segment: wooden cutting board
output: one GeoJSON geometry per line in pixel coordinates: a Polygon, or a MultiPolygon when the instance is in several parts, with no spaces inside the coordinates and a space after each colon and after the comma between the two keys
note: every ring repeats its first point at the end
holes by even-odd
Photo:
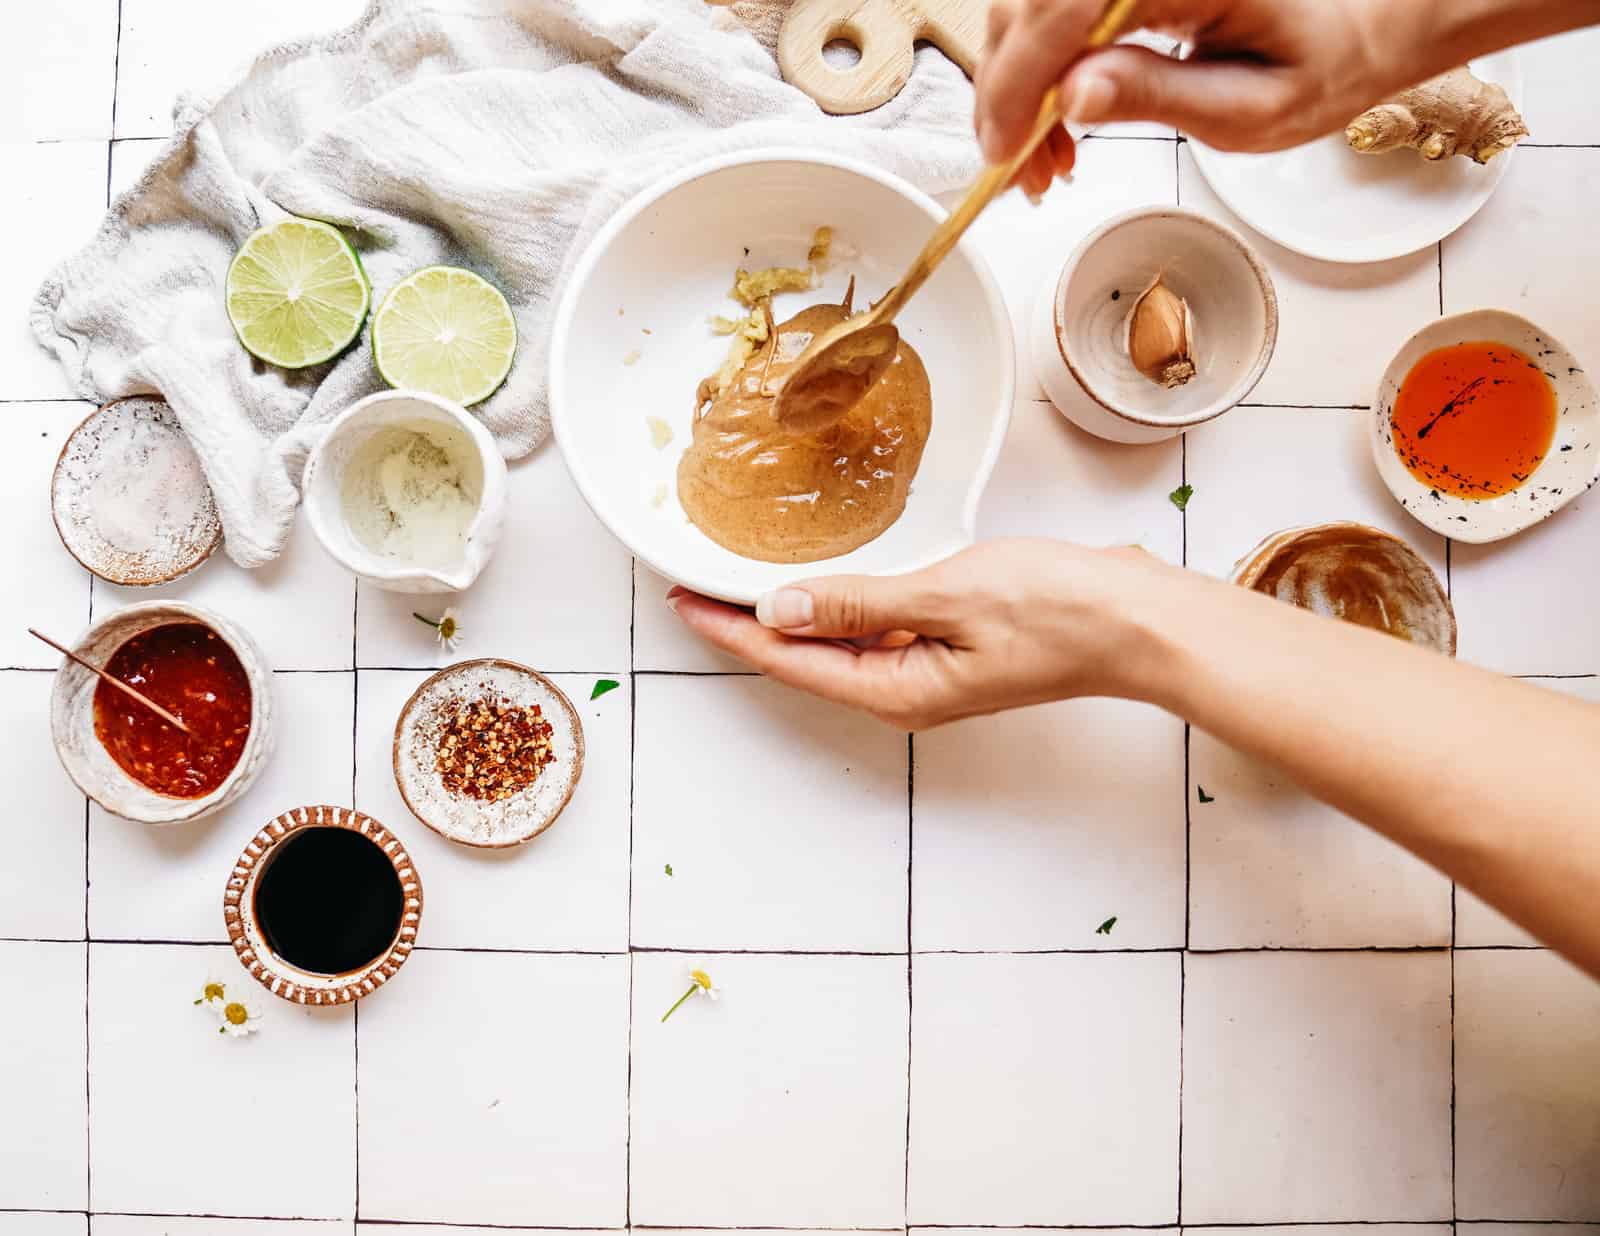
{"type": "Polygon", "coordinates": [[[811,96],[826,112],[851,115],[878,107],[895,97],[911,75],[915,42],[928,41],[941,50],[970,76],[983,49],[989,0],[794,0],[779,34],[778,61],[785,79],[811,96]],[[825,46],[836,39],[853,44],[861,52],[857,64],[843,69],[832,67],[822,55],[825,46]]]}

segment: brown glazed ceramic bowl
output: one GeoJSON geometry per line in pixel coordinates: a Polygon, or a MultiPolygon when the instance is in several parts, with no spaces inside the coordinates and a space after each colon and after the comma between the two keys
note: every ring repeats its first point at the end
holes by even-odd
{"type": "Polygon", "coordinates": [[[423,902],[423,889],[409,855],[398,839],[379,823],[354,809],[313,805],[289,811],[270,821],[246,846],[228,880],[224,897],[224,917],[229,938],[243,966],[275,996],[305,1006],[329,1006],[350,1003],[369,994],[394,976],[414,948],[423,902]],[[401,920],[395,940],[386,952],[357,969],[339,974],[321,974],[303,970],[276,956],[266,942],[255,912],[255,896],[262,871],[278,846],[302,829],[343,828],[364,834],[388,856],[399,878],[403,896],[401,920]]]}

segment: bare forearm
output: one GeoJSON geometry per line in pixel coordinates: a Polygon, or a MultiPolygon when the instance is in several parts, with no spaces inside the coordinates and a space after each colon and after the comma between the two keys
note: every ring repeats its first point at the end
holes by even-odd
{"type": "Polygon", "coordinates": [[[1172,570],[1141,601],[1148,653],[1136,659],[1140,681],[1131,692],[1171,709],[1225,741],[1283,767],[1312,793],[1420,855],[1600,976],[1600,710],[1567,696],[1468,667],[1387,636],[1311,615],[1229,585],[1172,570]]]}
{"type": "Polygon", "coordinates": [[[1394,84],[1397,89],[1501,49],[1600,22],[1600,0],[1423,0],[1362,0],[1368,41],[1380,57],[1389,63],[1394,84]]]}

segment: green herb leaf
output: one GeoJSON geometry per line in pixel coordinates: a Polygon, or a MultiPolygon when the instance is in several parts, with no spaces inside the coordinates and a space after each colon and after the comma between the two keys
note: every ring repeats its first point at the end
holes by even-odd
{"type": "Polygon", "coordinates": [[[590,697],[591,701],[595,700],[608,693],[619,688],[620,684],[618,681],[609,679],[600,679],[595,684],[590,697]]]}
{"type": "Polygon", "coordinates": [[[668,863],[664,866],[665,876],[672,877],[674,874],[672,864],[668,863]]]}
{"type": "Polygon", "coordinates": [[[1109,936],[1118,920],[1117,916],[1112,916],[1100,924],[1096,929],[1096,934],[1106,935],[1109,936]]]}
{"type": "Polygon", "coordinates": [[[1214,796],[1208,794],[1203,787],[1197,785],[1198,801],[1202,804],[1210,803],[1215,801],[1214,796]]]}
{"type": "Polygon", "coordinates": [[[1194,492],[1193,486],[1186,483],[1180,486],[1169,494],[1169,499],[1178,510],[1184,511],[1194,492]]]}

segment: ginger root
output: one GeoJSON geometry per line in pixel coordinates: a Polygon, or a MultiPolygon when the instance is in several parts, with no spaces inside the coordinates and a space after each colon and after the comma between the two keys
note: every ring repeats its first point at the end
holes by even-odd
{"type": "Polygon", "coordinates": [[[1401,148],[1413,148],[1425,159],[1436,162],[1460,153],[1483,165],[1530,133],[1502,87],[1482,81],[1462,66],[1400,93],[1357,117],[1344,131],[1350,148],[1362,153],[1379,154],[1401,148]]]}

